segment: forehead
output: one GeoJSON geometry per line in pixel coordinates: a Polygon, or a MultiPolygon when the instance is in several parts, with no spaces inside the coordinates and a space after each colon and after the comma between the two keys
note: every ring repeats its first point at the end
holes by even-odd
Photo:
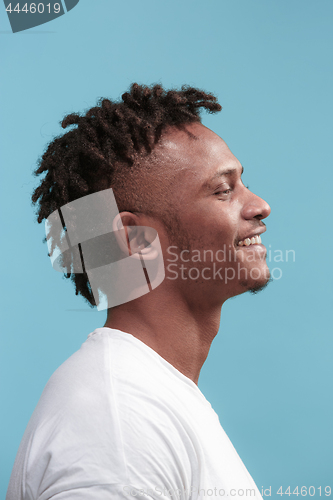
{"type": "Polygon", "coordinates": [[[223,139],[211,130],[200,123],[192,123],[185,126],[187,131],[171,128],[164,134],[159,147],[159,152],[168,164],[168,169],[174,180],[180,181],[187,185],[192,184],[193,186],[205,183],[212,177],[224,169],[237,168],[241,169],[241,165],[237,159],[232,153],[223,139]]]}

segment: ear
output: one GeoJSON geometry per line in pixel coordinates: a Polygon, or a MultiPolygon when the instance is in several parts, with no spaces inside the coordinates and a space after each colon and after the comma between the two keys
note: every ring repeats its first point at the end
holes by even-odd
{"type": "Polygon", "coordinates": [[[157,231],[150,227],[140,225],[139,217],[136,215],[129,212],[121,212],[115,217],[113,223],[113,230],[120,248],[125,254],[139,259],[143,257],[145,259],[152,260],[156,258],[158,254],[158,251],[156,245],[157,231]]]}
{"type": "Polygon", "coordinates": [[[126,254],[127,256],[131,255],[131,251],[129,241],[129,237],[126,223],[134,221],[135,216],[129,212],[121,212],[123,213],[118,213],[115,217],[113,221],[112,227],[118,244],[122,252],[126,254]],[[123,224],[123,218],[125,223],[125,227],[123,224]]]}

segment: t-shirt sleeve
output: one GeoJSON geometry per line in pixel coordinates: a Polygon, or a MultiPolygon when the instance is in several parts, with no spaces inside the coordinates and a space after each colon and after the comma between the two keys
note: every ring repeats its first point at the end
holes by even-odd
{"type": "MultiPolygon", "coordinates": [[[[155,400],[135,407],[126,407],[126,415],[116,415],[113,422],[109,419],[95,417],[93,410],[86,411],[85,415],[80,414],[82,410],[75,412],[73,408],[70,417],[59,420],[59,415],[41,424],[31,436],[26,470],[24,500],[101,500],[166,499],[188,500],[196,477],[193,445],[182,426],[168,408],[161,408],[155,400]]],[[[123,408],[116,408],[121,414],[123,408]]],[[[6,500],[18,500],[10,497],[6,500]]]]}
{"type": "MultiPolygon", "coordinates": [[[[140,498],[143,500],[155,500],[156,497],[149,496],[149,493],[139,489],[131,485],[116,484],[98,484],[85,487],[79,487],[72,489],[59,492],[51,497],[46,496],[42,494],[37,500],[46,499],[50,500],[128,500],[136,498],[140,498]]],[[[164,497],[167,499],[170,497],[164,497]]]]}

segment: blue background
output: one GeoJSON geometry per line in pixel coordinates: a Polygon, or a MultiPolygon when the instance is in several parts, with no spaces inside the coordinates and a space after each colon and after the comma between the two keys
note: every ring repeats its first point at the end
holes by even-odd
{"type": "Polygon", "coordinates": [[[61,131],[59,122],[66,113],[83,110],[94,105],[98,96],[118,98],[133,81],[148,84],[160,82],[166,87],[190,84],[216,93],[224,110],[215,116],[203,115],[203,123],[222,136],[245,168],[244,180],[255,193],[265,198],[272,208],[263,242],[274,253],[274,249],[295,251],[295,262],[269,262],[270,268],[280,267],[283,275],[257,296],[247,294],[229,301],[223,306],[221,326],[199,380],[199,386],[218,414],[223,426],[260,490],[271,486],[272,498],[280,498],[276,493],[279,487],[333,486],[333,401],[332,326],[331,317],[333,292],[331,263],[332,245],[331,201],[332,197],[332,26],[333,2],[326,0],[171,0],[167,2],[147,0],[82,0],[72,11],[49,23],[21,33],[12,34],[4,7],[0,6],[1,82],[1,128],[0,133],[1,177],[1,282],[1,429],[0,496],[4,498],[15,456],[25,428],[47,381],[56,368],[82,344],[90,332],[104,324],[107,312],[91,310],[81,297],[75,296],[73,285],[51,268],[44,239],[44,225],[35,223],[30,197],[38,181],[31,176],[37,159],[53,136],[61,131]]]}

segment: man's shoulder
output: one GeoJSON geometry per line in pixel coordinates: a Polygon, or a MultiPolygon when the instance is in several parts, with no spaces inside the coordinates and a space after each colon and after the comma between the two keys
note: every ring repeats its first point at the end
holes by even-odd
{"type": "Polygon", "coordinates": [[[171,483],[176,490],[184,488],[190,490],[193,478],[198,478],[203,446],[207,441],[205,434],[199,438],[200,433],[217,425],[212,419],[211,409],[196,385],[170,365],[154,351],[134,337],[121,332],[98,329],[89,336],[80,349],[61,365],[51,377],[30,421],[21,445],[15,471],[22,476],[24,470],[26,485],[38,496],[38,491],[45,491],[49,497],[65,490],[77,489],[80,485],[105,484],[129,484],[152,489],[171,483]]]}
{"type": "MultiPolygon", "coordinates": [[[[80,349],[64,362],[50,378],[31,419],[21,444],[21,454],[27,473],[27,482],[35,492],[39,487],[47,490],[53,482],[61,492],[64,487],[62,478],[54,482],[53,471],[61,478],[66,476],[71,464],[80,464],[79,470],[84,472],[84,481],[96,481],[96,477],[105,482],[128,484],[131,479],[139,485],[142,469],[150,470],[153,477],[158,477],[159,469],[154,457],[160,457],[167,473],[171,472],[178,477],[179,473],[173,458],[179,456],[182,474],[190,475],[190,463],[188,455],[192,448],[186,427],[187,418],[179,406],[180,399],[172,395],[173,382],[168,389],[167,382],[168,374],[153,353],[137,342],[117,334],[110,336],[110,332],[101,331],[90,336],[80,349]]],[[[78,480],[73,472],[70,485],[65,488],[75,487],[78,480]]],[[[22,470],[23,462],[18,462],[16,467],[22,470]]]]}
{"type": "Polygon", "coordinates": [[[159,400],[163,406],[166,400],[169,407],[173,407],[173,400],[177,407],[177,399],[183,399],[189,389],[184,377],[166,362],[153,350],[132,335],[108,328],[96,328],[78,350],[59,366],[50,378],[45,387],[35,412],[43,418],[47,413],[52,415],[59,414],[63,416],[67,413],[74,414],[81,411],[90,412],[96,407],[102,406],[105,411],[115,406],[126,411],[126,406],[141,405],[149,406],[152,401],[155,408],[159,400]]]}
{"type": "Polygon", "coordinates": [[[48,402],[51,406],[64,408],[66,405],[77,404],[85,393],[84,402],[89,392],[94,393],[97,388],[101,388],[101,382],[105,377],[105,371],[107,367],[105,352],[105,340],[101,337],[97,341],[97,339],[88,338],[81,346],[81,347],[60,365],[51,376],[44,389],[39,404],[48,402]]]}
{"type": "Polygon", "coordinates": [[[43,429],[47,429],[51,432],[56,428],[86,441],[86,435],[94,435],[97,431],[102,441],[107,433],[112,440],[121,435],[133,443],[142,430],[154,437],[152,428],[157,429],[157,434],[161,434],[161,429],[166,429],[173,439],[179,437],[179,433],[188,435],[194,423],[209,411],[208,403],[202,395],[196,385],[163,359],[154,351],[132,335],[107,328],[99,328],[90,334],[79,350],[67,359],[53,374],[45,387],[31,420],[32,428],[39,432],[43,429]]]}

